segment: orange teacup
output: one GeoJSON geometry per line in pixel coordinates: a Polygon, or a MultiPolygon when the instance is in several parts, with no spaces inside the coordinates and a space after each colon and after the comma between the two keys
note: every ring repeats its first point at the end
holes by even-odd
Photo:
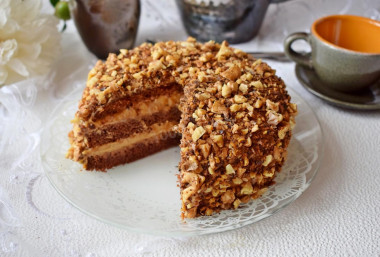
{"type": "Polygon", "coordinates": [[[374,82],[380,79],[380,22],[364,17],[349,15],[333,15],[318,19],[311,25],[311,33],[295,33],[288,36],[285,40],[285,51],[291,59],[300,64],[313,68],[321,80],[334,89],[342,91],[353,91],[361,89],[370,85],[374,82]],[[303,55],[293,50],[291,46],[293,42],[299,39],[309,42],[312,50],[311,55],[303,55]]]}

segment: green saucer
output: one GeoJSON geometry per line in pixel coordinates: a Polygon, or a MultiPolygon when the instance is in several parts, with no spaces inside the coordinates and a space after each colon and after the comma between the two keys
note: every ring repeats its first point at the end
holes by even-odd
{"type": "Polygon", "coordinates": [[[349,93],[342,92],[334,90],[324,85],[312,69],[300,65],[296,65],[295,69],[297,78],[306,89],[313,94],[322,99],[333,105],[350,109],[363,110],[380,110],[380,80],[375,83],[367,89],[361,91],[349,93]]]}

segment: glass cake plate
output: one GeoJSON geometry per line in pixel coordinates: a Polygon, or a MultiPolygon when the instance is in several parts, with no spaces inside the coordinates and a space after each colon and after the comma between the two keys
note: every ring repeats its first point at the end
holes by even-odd
{"type": "Polygon", "coordinates": [[[41,153],[43,165],[48,178],[59,193],[70,203],[88,215],[104,222],[133,231],[164,236],[192,236],[220,232],[238,228],[257,222],[278,212],[296,199],[308,188],[317,172],[320,162],[323,145],[321,128],[316,116],[307,104],[294,91],[289,88],[289,92],[292,97],[292,102],[297,103],[299,112],[296,121],[296,125],[292,139],[288,149],[288,158],[282,170],[276,177],[276,183],[261,198],[242,205],[236,210],[228,210],[212,216],[190,219],[183,221],[180,217],[180,195],[177,178],[178,164],[180,156],[178,147],[171,148],[135,162],[117,167],[105,172],[90,172],[84,171],[81,165],[65,158],[69,145],[67,134],[72,128],[70,121],[74,117],[83,89],[76,89],[59,103],[55,110],[50,123],[43,132],[41,153]]]}

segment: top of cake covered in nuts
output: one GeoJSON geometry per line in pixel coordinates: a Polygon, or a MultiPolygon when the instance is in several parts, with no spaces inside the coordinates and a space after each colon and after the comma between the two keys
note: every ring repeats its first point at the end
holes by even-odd
{"type": "MultiPolygon", "coordinates": [[[[146,90],[153,90],[159,87],[164,87],[176,83],[184,85],[195,79],[201,82],[213,82],[227,80],[232,81],[237,79],[242,75],[242,79],[253,80],[257,80],[258,76],[253,75],[256,73],[250,67],[254,59],[253,57],[239,50],[228,47],[228,43],[218,44],[212,41],[203,44],[196,42],[192,37],[186,41],[174,42],[175,41],[159,42],[153,45],[146,43],[131,50],[122,49],[118,55],[114,54],[110,54],[106,62],[98,61],[95,67],[89,72],[86,87],[80,104],[79,117],[83,119],[87,119],[102,107],[119,99],[141,93],[146,90]],[[251,75],[244,74],[249,71],[251,75]],[[246,67],[243,71],[240,67],[246,67]]],[[[224,94],[230,94],[229,89],[224,89],[224,94]]],[[[244,90],[244,86],[240,89],[244,90]]]]}

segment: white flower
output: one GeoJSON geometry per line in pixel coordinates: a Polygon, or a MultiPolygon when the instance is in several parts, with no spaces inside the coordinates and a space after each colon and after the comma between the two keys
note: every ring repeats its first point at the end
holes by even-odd
{"type": "Polygon", "coordinates": [[[51,64],[60,53],[60,42],[61,36],[57,27],[58,23],[58,19],[51,15],[40,13],[41,7],[41,0],[0,0],[0,86],[6,84],[10,84],[35,75],[42,75],[48,72],[51,64]]]}

